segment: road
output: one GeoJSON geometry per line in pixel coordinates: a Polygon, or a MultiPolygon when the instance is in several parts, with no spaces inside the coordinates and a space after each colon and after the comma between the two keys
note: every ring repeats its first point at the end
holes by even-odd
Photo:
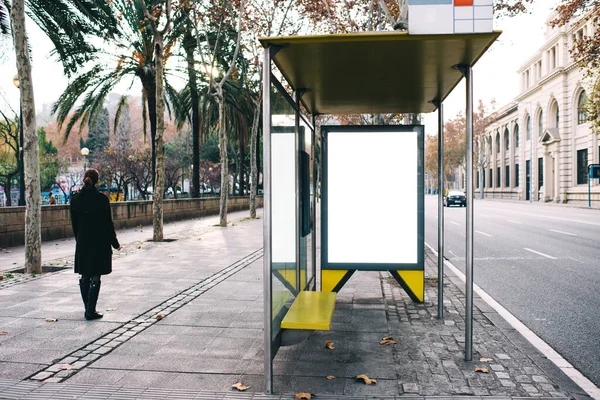
{"type": "MultiPolygon", "coordinates": [[[[476,283],[559,353],[597,386],[600,386],[600,210],[569,207],[558,205],[476,200],[474,204],[474,279],[476,283]]],[[[464,272],[465,262],[465,251],[466,209],[459,207],[445,208],[445,256],[451,263],[464,272]]],[[[426,242],[437,250],[437,196],[426,196],[425,207],[425,218],[426,242]]]]}

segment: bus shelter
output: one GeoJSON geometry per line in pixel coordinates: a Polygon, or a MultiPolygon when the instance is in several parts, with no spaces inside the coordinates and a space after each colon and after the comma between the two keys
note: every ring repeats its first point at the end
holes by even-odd
{"type": "MultiPolygon", "coordinates": [[[[443,170],[443,102],[462,79],[466,78],[466,179],[467,195],[465,360],[472,360],[473,269],[473,88],[472,67],[499,36],[500,32],[462,34],[410,35],[404,32],[374,32],[353,34],[261,38],[264,49],[263,78],[264,287],[264,335],[266,393],[273,392],[273,360],[280,346],[298,343],[316,330],[329,330],[337,293],[356,270],[389,271],[414,301],[424,302],[424,127],[420,125],[342,126],[334,122],[317,129],[316,115],[333,115],[438,112],[439,172],[443,170]],[[321,247],[317,252],[317,226],[320,230],[321,247]]],[[[438,172],[438,317],[443,319],[443,174],[438,172]]]]}

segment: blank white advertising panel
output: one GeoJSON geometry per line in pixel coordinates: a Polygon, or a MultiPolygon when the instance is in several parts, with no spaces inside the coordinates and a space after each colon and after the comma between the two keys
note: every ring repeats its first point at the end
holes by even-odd
{"type": "Polygon", "coordinates": [[[272,133],[271,138],[272,172],[272,192],[271,196],[272,206],[272,263],[292,263],[296,261],[296,216],[295,195],[296,191],[295,182],[295,136],[293,132],[289,133],[272,133]]]}
{"type": "Polygon", "coordinates": [[[354,131],[331,131],[327,133],[327,214],[328,236],[327,253],[328,263],[360,263],[379,264],[418,263],[418,133],[410,131],[398,132],[354,131]]]}

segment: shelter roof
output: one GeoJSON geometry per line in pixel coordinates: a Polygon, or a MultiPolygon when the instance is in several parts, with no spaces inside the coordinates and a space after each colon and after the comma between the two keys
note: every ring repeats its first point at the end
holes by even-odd
{"type": "Polygon", "coordinates": [[[410,113],[433,112],[436,108],[430,101],[443,101],[462,79],[462,74],[452,66],[460,64],[473,66],[502,32],[468,34],[426,35],[410,35],[405,32],[392,31],[345,34],[305,36],[271,37],[259,39],[264,48],[272,45],[281,47],[272,59],[292,88],[307,90],[302,100],[308,111],[314,114],[410,113]]]}

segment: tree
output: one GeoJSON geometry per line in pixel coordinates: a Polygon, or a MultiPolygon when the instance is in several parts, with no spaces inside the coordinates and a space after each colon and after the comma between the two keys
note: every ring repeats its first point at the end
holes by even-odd
{"type": "Polygon", "coordinates": [[[35,106],[31,68],[25,23],[24,0],[13,0],[11,14],[13,41],[16,54],[23,124],[23,152],[26,189],[25,236],[25,267],[27,272],[38,274],[42,272],[41,245],[41,204],[39,158],[38,138],[36,134],[35,106]]]}
{"type": "Polygon", "coordinates": [[[109,123],[110,125],[108,108],[103,108],[100,115],[97,119],[89,121],[88,134],[87,140],[85,142],[85,146],[90,150],[90,160],[95,163],[109,146],[109,123]]]}

